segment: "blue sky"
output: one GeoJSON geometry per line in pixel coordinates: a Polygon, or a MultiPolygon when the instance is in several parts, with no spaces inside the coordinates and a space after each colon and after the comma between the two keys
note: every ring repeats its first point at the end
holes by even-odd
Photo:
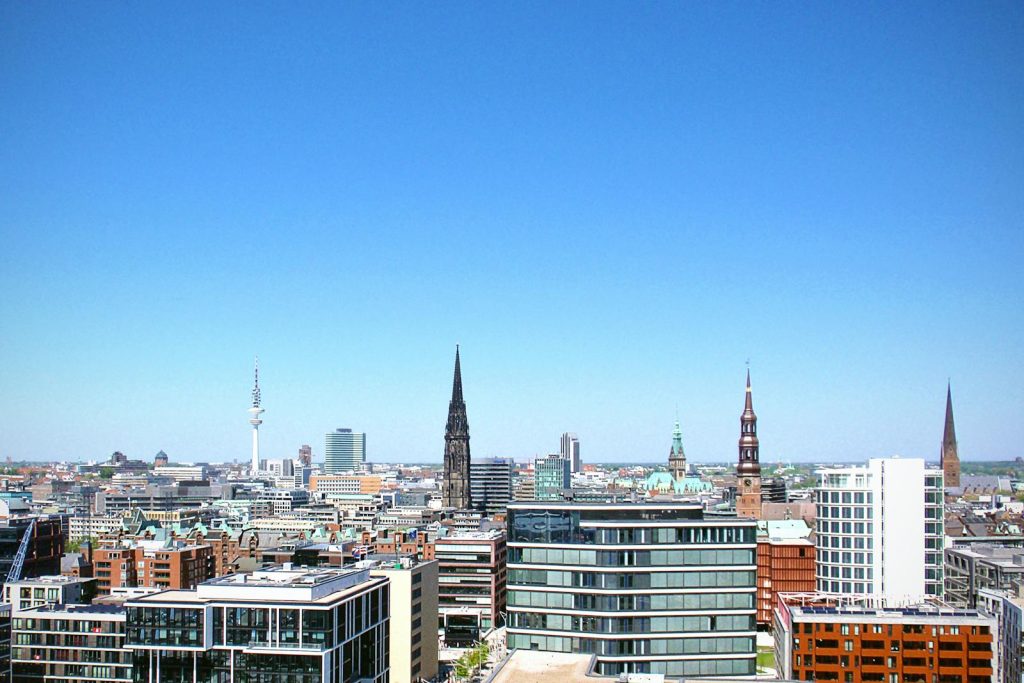
{"type": "Polygon", "coordinates": [[[764,460],[856,460],[885,455],[938,457],[947,377],[951,378],[963,457],[1015,458],[1024,440],[1021,339],[1024,328],[1024,6],[1019,3],[581,3],[185,4],[7,2],[0,12],[0,459],[103,458],[115,449],[146,459],[162,448],[178,461],[247,458],[252,356],[259,353],[266,415],[261,433],[266,457],[290,456],[304,442],[322,457],[324,433],[342,425],[365,431],[371,460],[440,460],[455,343],[460,343],[474,455],[524,458],[556,450],[562,431],[579,432],[584,460],[648,461],[666,458],[677,408],[688,453],[695,461],[735,458],[746,360],[750,359],[764,460]]]}

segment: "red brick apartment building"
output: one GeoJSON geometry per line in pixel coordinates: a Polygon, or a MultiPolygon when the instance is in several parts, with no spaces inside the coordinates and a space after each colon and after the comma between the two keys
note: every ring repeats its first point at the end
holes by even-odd
{"type": "Polygon", "coordinates": [[[109,594],[113,587],[153,587],[163,589],[189,589],[204,581],[214,577],[214,560],[211,545],[164,545],[155,547],[139,544],[123,547],[108,547],[96,549],[93,555],[95,577],[97,581],[97,594],[102,595],[109,594]]]}
{"type": "Polygon", "coordinates": [[[840,683],[994,683],[996,618],[974,610],[948,608],[936,603],[904,607],[886,607],[878,596],[837,596],[833,594],[808,594],[789,596],[779,595],[775,613],[776,666],[780,678],[803,681],[834,681],[840,683]]]}
{"type": "Polygon", "coordinates": [[[771,630],[773,621],[772,614],[779,593],[813,592],[816,586],[815,579],[815,545],[805,538],[797,539],[768,538],[763,536],[758,538],[757,548],[757,624],[760,629],[771,630]]]}

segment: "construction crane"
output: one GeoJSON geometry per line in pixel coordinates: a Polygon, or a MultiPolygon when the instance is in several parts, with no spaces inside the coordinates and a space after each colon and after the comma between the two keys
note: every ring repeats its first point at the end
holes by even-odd
{"type": "Polygon", "coordinates": [[[20,580],[24,565],[25,560],[27,556],[34,530],[36,519],[32,518],[26,528],[18,549],[6,578],[5,584],[20,580]]]}

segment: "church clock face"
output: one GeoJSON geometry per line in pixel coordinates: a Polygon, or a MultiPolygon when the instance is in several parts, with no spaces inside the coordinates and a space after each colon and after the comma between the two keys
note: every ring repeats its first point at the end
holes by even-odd
{"type": "Polygon", "coordinates": [[[744,485],[748,487],[752,485],[752,480],[748,478],[744,480],[744,485]]]}

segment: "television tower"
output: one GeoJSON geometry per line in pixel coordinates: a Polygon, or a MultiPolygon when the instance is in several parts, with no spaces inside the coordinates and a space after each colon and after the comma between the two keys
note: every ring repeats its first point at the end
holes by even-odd
{"type": "Polygon", "coordinates": [[[254,476],[260,471],[259,442],[258,429],[262,421],[259,416],[265,411],[261,407],[261,399],[258,381],[258,358],[257,356],[255,362],[254,385],[252,392],[252,407],[247,410],[251,416],[249,423],[253,426],[251,475],[254,476]]]}

